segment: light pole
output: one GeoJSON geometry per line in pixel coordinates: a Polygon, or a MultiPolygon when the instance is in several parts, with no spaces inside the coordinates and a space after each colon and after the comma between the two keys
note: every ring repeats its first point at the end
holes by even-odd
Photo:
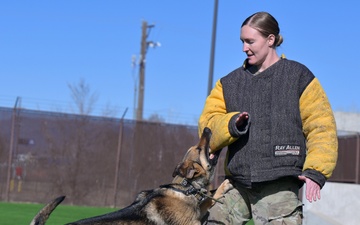
{"type": "Polygon", "coordinates": [[[209,95],[212,89],[213,83],[213,79],[214,61],[215,47],[216,37],[217,19],[218,4],[218,0],[215,0],[214,7],[213,21],[212,34],[211,49],[210,60],[209,75],[208,82],[208,86],[207,95],[209,95]]]}

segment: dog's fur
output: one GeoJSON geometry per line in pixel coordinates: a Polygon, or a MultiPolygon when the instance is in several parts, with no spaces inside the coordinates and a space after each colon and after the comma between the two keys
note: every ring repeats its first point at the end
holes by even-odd
{"type": "MultiPolygon", "coordinates": [[[[209,187],[214,175],[214,171],[218,159],[219,153],[210,159],[209,156],[209,145],[211,134],[211,129],[205,128],[198,144],[190,148],[185,155],[182,161],[178,164],[173,173],[174,178],[172,184],[162,185],[156,189],[140,192],[132,204],[120,210],[114,212],[69,223],[68,225],[118,225],[125,224],[130,225],[134,224],[141,225],[163,225],[167,224],[176,225],[200,225],[200,221],[202,217],[215,202],[215,200],[221,198],[225,192],[232,187],[229,181],[225,180],[216,191],[212,198],[208,195],[209,187]]],[[[30,225],[43,225],[50,214],[65,197],[61,196],[51,202],[42,209],[35,217],[30,225]]]]}

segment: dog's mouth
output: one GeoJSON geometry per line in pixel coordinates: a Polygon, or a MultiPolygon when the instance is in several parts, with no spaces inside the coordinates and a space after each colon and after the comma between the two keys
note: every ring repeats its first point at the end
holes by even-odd
{"type": "MultiPolygon", "coordinates": [[[[209,128],[205,127],[201,138],[202,141],[200,141],[199,149],[203,148],[205,151],[205,153],[204,153],[207,163],[206,163],[210,168],[208,169],[210,169],[216,166],[222,149],[221,149],[210,155],[210,141],[212,134],[211,130],[209,128]]],[[[201,162],[201,158],[200,156],[200,160],[201,162]]]]}
{"type": "Polygon", "coordinates": [[[211,154],[211,157],[208,153],[207,156],[208,154],[208,160],[211,167],[212,167],[216,166],[221,152],[223,150],[221,149],[217,151],[216,152],[211,154]]]}
{"type": "Polygon", "coordinates": [[[190,148],[186,154],[182,162],[178,164],[173,173],[173,177],[176,177],[178,175],[189,179],[198,176],[202,176],[206,173],[206,177],[213,173],[214,169],[217,164],[221,150],[218,151],[210,155],[210,140],[212,133],[210,129],[206,127],[203,132],[199,142],[194,153],[193,148],[190,148]],[[197,167],[198,169],[194,168],[197,167]]]}

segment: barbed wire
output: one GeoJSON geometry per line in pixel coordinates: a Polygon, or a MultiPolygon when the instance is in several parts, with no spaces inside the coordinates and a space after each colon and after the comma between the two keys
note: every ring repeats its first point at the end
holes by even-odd
{"type": "MultiPolygon", "coordinates": [[[[55,100],[47,99],[43,99],[27,97],[20,97],[21,101],[17,107],[32,110],[44,111],[51,112],[62,113],[79,114],[74,103],[70,101],[55,100]]],[[[144,109],[144,119],[147,120],[156,119],[160,122],[175,124],[192,125],[196,126],[199,115],[192,114],[188,113],[177,112],[171,109],[144,109]]],[[[126,114],[124,118],[129,119],[134,119],[135,111],[133,107],[104,104],[93,104],[90,115],[94,116],[111,117],[118,118],[122,116],[127,109],[126,114]]],[[[17,97],[12,96],[0,95],[0,107],[14,108],[17,97]]]]}

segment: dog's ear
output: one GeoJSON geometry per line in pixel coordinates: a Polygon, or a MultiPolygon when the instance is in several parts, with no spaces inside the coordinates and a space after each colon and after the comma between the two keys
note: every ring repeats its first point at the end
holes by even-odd
{"type": "Polygon", "coordinates": [[[192,163],[189,163],[183,162],[179,164],[178,165],[175,169],[173,173],[173,177],[176,177],[174,176],[178,175],[182,177],[186,177],[185,178],[189,179],[193,178],[195,174],[197,171],[194,167],[192,163]]]}
{"type": "Polygon", "coordinates": [[[177,165],[173,172],[172,176],[174,177],[178,175],[180,175],[179,172],[180,167],[182,163],[181,163],[177,165]]]}

